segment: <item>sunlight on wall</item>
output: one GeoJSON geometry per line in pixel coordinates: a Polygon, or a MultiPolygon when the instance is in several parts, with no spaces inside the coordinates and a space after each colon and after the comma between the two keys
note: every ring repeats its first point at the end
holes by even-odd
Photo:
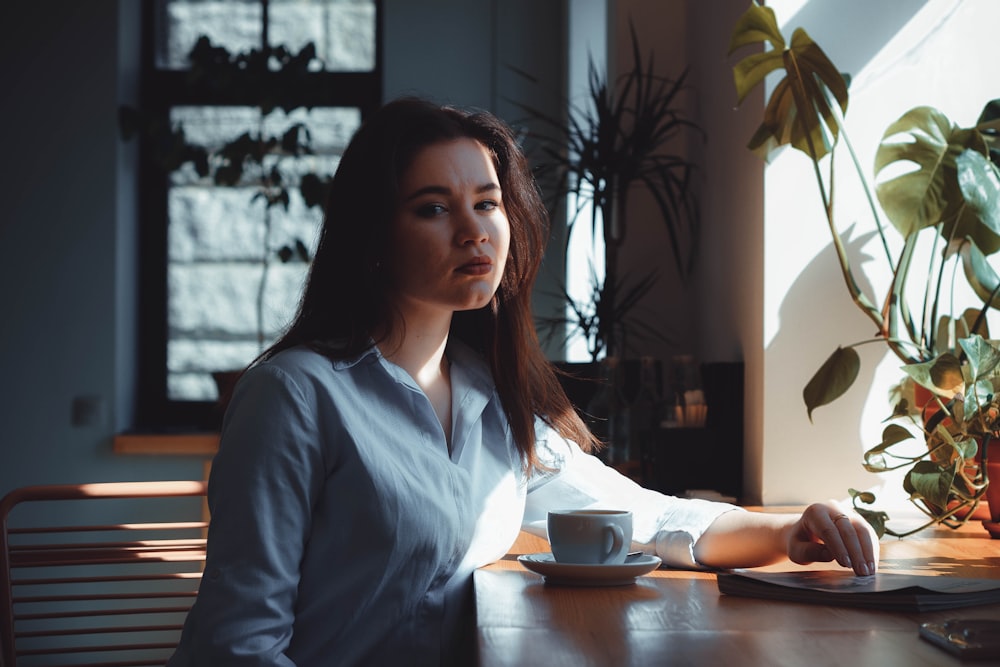
{"type": "Polygon", "coordinates": [[[811,0],[786,0],[782,2],[779,0],[778,2],[772,1],[761,3],[776,9],[778,24],[784,32],[795,24],[790,25],[790,20],[811,0]]]}
{"type": "MultiPolygon", "coordinates": [[[[883,508],[907,508],[898,478],[879,478],[861,469],[862,453],[881,439],[882,421],[892,412],[886,393],[900,378],[899,361],[881,343],[859,348],[863,369],[854,387],[837,401],[816,410],[810,424],[800,393],[816,369],[836,347],[872,338],[873,325],[850,300],[832,245],[810,161],[788,149],[767,167],[765,178],[765,286],[764,315],[765,373],[763,500],[767,504],[798,503],[825,497],[846,498],[847,487],[875,489],[883,508]]],[[[838,67],[852,74],[846,129],[870,184],[875,152],[885,128],[911,108],[922,105],[935,106],[959,126],[972,126],[986,102],[998,93],[987,85],[994,41],[990,34],[1000,19],[1000,4],[990,0],[904,0],[888,3],[848,0],[835,3],[795,0],[774,0],[767,3],[787,25],[782,28],[787,40],[794,27],[803,27],[838,67]]],[[[836,165],[836,221],[862,289],[878,302],[892,279],[888,263],[874,227],[873,216],[844,150],[836,165]]],[[[897,253],[901,240],[891,228],[892,252],[897,253]]],[[[959,290],[956,299],[969,299],[968,292],[959,290]]]]}
{"type": "MultiPolygon", "coordinates": [[[[586,108],[588,101],[588,64],[592,61],[599,63],[606,62],[608,50],[607,39],[608,13],[604,3],[595,3],[588,0],[572,0],[568,3],[569,23],[569,51],[567,79],[568,97],[574,107],[586,108]]],[[[566,292],[576,302],[589,304],[595,279],[603,283],[604,274],[604,253],[603,236],[599,234],[596,240],[591,234],[591,216],[592,207],[588,202],[581,207],[568,243],[566,267],[566,292]]],[[[571,362],[591,361],[586,341],[578,336],[572,336],[572,330],[566,344],[565,359],[571,362]]],[[[575,211],[577,203],[571,199],[567,204],[567,210],[575,211]]],[[[572,319],[573,315],[567,310],[567,318],[572,319]]]]}
{"type": "MultiPolygon", "coordinates": [[[[594,284],[602,284],[605,276],[605,249],[602,233],[592,234],[592,205],[589,201],[581,206],[571,234],[568,246],[566,268],[566,289],[570,299],[579,304],[587,304],[591,302],[594,284]]],[[[579,336],[571,335],[566,342],[566,360],[572,362],[581,362],[592,361],[586,340],[579,336]]],[[[568,206],[572,211],[576,205],[574,198],[570,196],[568,206]]],[[[601,223],[601,214],[597,211],[596,218],[599,227],[601,223]]],[[[572,314],[567,306],[567,316],[573,318],[572,314]]]]}

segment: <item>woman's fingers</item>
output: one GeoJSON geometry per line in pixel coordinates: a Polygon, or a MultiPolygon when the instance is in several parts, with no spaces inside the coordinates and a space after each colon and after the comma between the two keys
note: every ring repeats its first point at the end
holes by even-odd
{"type": "Polygon", "coordinates": [[[836,560],[841,566],[850,568],[858,575],[874,574],[877,569],[879,551],[877,537],[869,524],[862,517],[852,510],[845,510],[838,504],[832,501],[827,503],[818,503],[808,507],[799,521],[803,531],[799,538],[812,544],[800,544],[797,555],[801,559],[796,562],[808,562],[836,560]]]}
{"type": "Polygon", "coordinates": [[[864,518],[851,510],[848,514],[839,514],[833,518],[834,523],[845,546],[852,567],[857,574],[863,575],[874,574],[877,568],[878,554],[878,541],[873,529],[864,518]]]}

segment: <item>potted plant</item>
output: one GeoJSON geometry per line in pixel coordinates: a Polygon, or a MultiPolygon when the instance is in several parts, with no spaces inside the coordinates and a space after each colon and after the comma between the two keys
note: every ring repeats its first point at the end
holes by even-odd
{"type": "MultiPolygon", "coordinates": [[[[311,131],[305,122],[291,122],[276,135],[268,123],[268,117],[279,108],[287,113],[312,104],[302,93],[302,79],[317,63],[315,48],[311,42],[295,54],[283,46],[256,48],[243,53],[232,53],[201,36],[189,54],[188,86],[208,89],[223,98],[248,101],[260,110],[256,128],[211,145],[193,141],[182,123],[171,124],[156,114],[127,106],[119,108],[119,123],[124,139],[143,135],[153,152],[155,160],[166,176],[192,169],[196,178],[211,182],[214,186],[249,188],[252,202],[262,202],[263,233],[259,255],[260,278],[254,303],[257,347],[263,350],[268,333],[265,321],[265,303],[269,274],[274,263],[310,262],[310,254],[305,241],[297,237],[275,238],[274,208],[290,209],[290,187],[297,187],[307,208],[322,205],[329,178],[285,163],[313,152],[311,131]]],[[[239,371],[220,370],[213,373],[221,397],[228,390],[239,371]]]]}
{"type": "Polygon", "coordinates": [[[575,300],[565,288],[561,295],[569,305],[568,315],[541,320],[541,329],[551,335],[568,330],[568,337],[582,336],[593,362],[604,356],[625,356],[630,336],[662,338],[664,334],[632,315],[640,299],[654,286],[659,274],[657,267],[630,272],[623,271],[618,258],[629,231],[628,193],[640,187],[651,194],[669,237],[669,255],[682,279],[689,276],[696,250],[699,214],[694,184],[695,164],[676,148],[691,133],[702,136],[700,127],[685,116],[681,103],[686,90],[687,70],[674,80],[655,74],[653,53],[644,61],[633,25],[631,27],[632,68],[611,82],[592,59],[589,63],[587,92],[583,104],[567,103],[567,117],[554,117],[525,105],[517,105],[548,130],[538,134],[541,156],[533,160],[540,177],[554,182],[553,203],[569,207],[566,244],[584,221],[592,237],[604,242],[604,276],[591,266],[591,287],[588,297],[575,300]],[[589,219],[581,219],[588,209],[589,219]]]}
{"type": "MultiPolygon", "coordinates": [[[[928,518],[927,524],[960,525],[983,498],[988,485],[987,454],[990,441],[997,437],[997,371],[1000,349],[989,342],[985,316],[988,308],[1000,306],[1000,280],[986,259],[1000,248],[1000,171],[996,167],[1000,101],[989,102],[975,127],[958,128],[941,112],[928,106],[909,110],[887,128],[875,157],[876,186],[872,188],[848,141],[843,121],[848,105],[848,81],[804,30],[796,28],[789,42],[780,33],[773,11],[753,2],[734,27],[729,54],[749,45],[764,45],[764,50],[742,58],[733,69],[740,102],[773,71],[783,75],[768,99],[763,122],[751,140],[750,149],[765,157],[783,145],[802,151],[811,161],[843,278],[851,298],[876,327],[874,338],[838,348],[822,365],[802,392],[808,413],[844,394],[858,376],[860,360],[855,348],[868,343],[884,344],[901,360],[908,379],[931,392],[933,409],[915,415],[909,400],[900,401],[893,415],[921,428],[927,446],[917,454],[895,456],[899,444],[912,437],[911,431],[894,423],[886,427],[882,441],[865,454],[865,468],[875,473],[910,466],[903,483],[910,499],[928,518]],[[875,300],[860,288],[835,223],[833,151],[842,144],[849,151],[857,175],[868,196],[874,230],[881,240],[893,278],[885,294],[875,300]],[[947,311],[948,296],[958,275],[963,275],[983,303],[972,310],[947,311]],[[914,260],[920,244],[931,244],[931,263],[925,267],[914,260]],[[900,251],[894,256],[887,238],[893,229],[901,238],[900,251]],[[893,169],[901,165],[916,165],[916,169],[893,169]]],[[[857,507],[880,533],[899,534],[886,527],[886,513],[857,507]]],[[[850,490],[855,503],[873,504],[874,495],[850,490]]]]}

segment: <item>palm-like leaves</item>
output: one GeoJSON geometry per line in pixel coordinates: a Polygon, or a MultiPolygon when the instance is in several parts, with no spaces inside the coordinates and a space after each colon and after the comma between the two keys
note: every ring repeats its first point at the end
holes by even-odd
{"type": "MultiPolygon", "coordinates": [[[[687,70],[674,81],[654,74],[652,56],[644,62],[633,27],[631,35],[634,66],[612,86],[592,60],[588,69],[588,92],[585,106],[573,105],[567,119],[555,118],[529,106],[521,105],[522,109],[553,130],[553,135],[540,137],[546,160],[538,167],[541,172],[555,171],[560,183],[559,196],[575,195],[578,208],[570,213],[571,232],[584,204],[591,201],[603,220],[602,232],[607,246],[618,247],[625,240],[627,229],[624,213],[628,192],[637,185],[643,185],[654,197],[671,240],[671,253],[682,274],[689,271],[698,222],[698,212],[692,182],[694,164],[684,156],[671,152],[687,131],[701,132],[699,127],[683,115],[680,98],[686,87],[687,70]]],[[[599,220],[595,213],[592,224],[599,220]]]]}
{"type": "MultiPolygon", "coordinates": [[[[686,70],[675,80],[655,75],[653,57],[643,60],[634,27],[631,28],[633,67],[612,84],[591,60],[588,71],[588,93],[582,106],[572,105],[567,119],[555,118],[527,105],[518,105],[551,131],[552,135],[540,137],[545,160],[537,167],[540,175],[555,174],[557,199],[561,202],[567,195],[576,208],[569,212],[567,244],[586,205],[591,204],[590,234],[604,238],[606,275],[603,283],[596,283],[589,303],[569,303],[576,321],[568,322],[576,332],[586,332],[593,357],[606,348],[609,354],[617,354],[626,329],[624,320],[639,298],[624,298],[633,291],[619,289],[618,251],[628,235],[627,201],[630,190],[641,186],[652,195],[668,234],[672,261],[682,279],[690,274],[697,248],[699,213],[693,180],[695,164],[676,151],[688,132],[702,133],[699,127],[683,115],[681,98],[686,88],[686,70]]],[[[632,317],[629,326],[643,328],[642,322],[632,317]]],[[[639,297],[653,287],[651,283],[643,288],[639,297]]]]}
{"type": "Polygon", "coordinates": [[[577,301],[564,288],[559,295],[567,304],[568,313],[564,316],[540,318],[539,327],[547,342],[561,337],[560,342],[564,343],[578,337],[584,340],[592,360],[596,361],[607,351],[611,341],[618,341],[619,349],[615,352],[626,353],[630,336],[635,339],[668,341],[661,330],[648,324],[641,319],[633,316],[638,303],[654,286],[658,277],[656,273],[651,273],[632,280],[626,275],[616,283],[614,298],[609,298],[608,285],[602,282],[591,268],[589,300],[577,301]]]}

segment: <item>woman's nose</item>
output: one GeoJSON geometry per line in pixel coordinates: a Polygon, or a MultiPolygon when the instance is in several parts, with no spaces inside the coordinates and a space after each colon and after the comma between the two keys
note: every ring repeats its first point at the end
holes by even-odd
{"type": "Polygon", "coordinates": [[[463,245],[475,245],[485,243],[489,240],[489,234],[485,225],[476,216],[474,211],[461,214],[456,234],[459,243],[463,245]]]}

